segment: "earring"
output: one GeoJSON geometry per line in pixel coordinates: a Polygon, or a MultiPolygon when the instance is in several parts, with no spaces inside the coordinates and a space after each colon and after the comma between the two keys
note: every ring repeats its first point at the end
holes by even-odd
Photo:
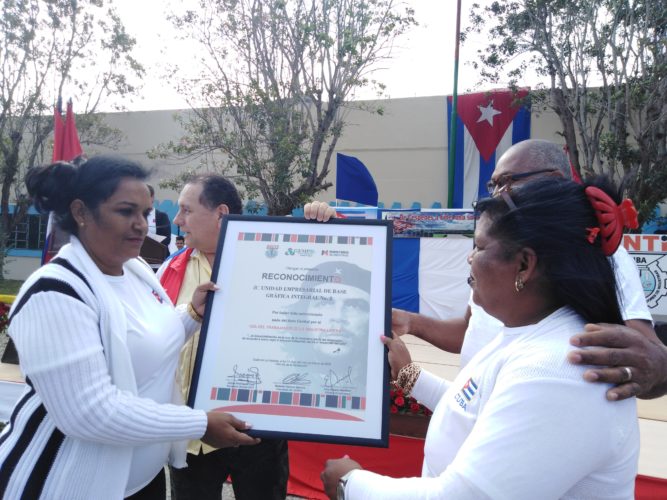
{"type": "Polygon", "coordinates": [[[520,275],[517,275],[516,279],[515,280],[515,289],[518,293],[519,292],[525,287],[525,284],[522,279],[520,275]]]}
{"type": "Polygon", "coordinates": [[[83,222],[81,222],[80,225],[80,227],[84,227],[85,223],[83,222]]]}

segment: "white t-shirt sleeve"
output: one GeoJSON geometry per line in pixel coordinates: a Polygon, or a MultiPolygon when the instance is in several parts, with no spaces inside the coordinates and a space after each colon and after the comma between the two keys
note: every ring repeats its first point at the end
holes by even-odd
{"type": "Polygon", "coordinates": [[[614,263],[614,267],[617,283],[617,290],[623,319],[626,321],[636,319],[640,319],[652,321],[652,317],[648,308],[640,278],[639,271],[634,260],[624,247],[621,245],[612,257],[614,263]]]}
{"type": "Polygon", "coordinates": [[[436,406],[451,384],[447,381],[427,371],[422,369],[410,395],[416,399],[432,411],[434,410],[436,406]]]}
{"type": "Polygon", "coordinates": [[[432,478],[415,477],[411,478],[392,478],[364,470],[356,470],[349,476],[345,491],[345,498],[357,500],[381,500],[430,499],[483,500],[491,499],[485,493],[455,472],[448,469],[440,477],[432,478]]]}

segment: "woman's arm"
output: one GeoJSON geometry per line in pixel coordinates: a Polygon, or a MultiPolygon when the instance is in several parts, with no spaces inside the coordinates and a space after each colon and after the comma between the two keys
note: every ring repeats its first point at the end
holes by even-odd
{"type": "Polygon", "coordinates": [[[204,438],[219,447],[258,442],[235,429],[245,430],[246,426],[242,422],[210,414],[179,405],[163,404],[119,390],[111,381],[101,343],[97,316],[94,310],[79,299],[57,292],[42,292],[32,296],[12,319],[10,333],[15,342],[20,355],[22,371],[41,399],[50,417],[61,431],[69,437],[116,445],[136,445],[154,442],[204,438]]]}
{"type": "Polygon", "coordinates": [[[445,320],[441,320],[423,315],[399,309],[392,309],[392,332],[400,336],[406,334],[411,334],[443,350],[453,353],[460,353],[463,342],[470,318],[471,314],[470,306],[468,307],[464,316],[460,318],[453,318],[445,320]]]}
{"type": "MultiPolygon", "coordinates": [[[[619,465],[612,474],[628,481],[617,486],[619,498],[631,498],[638,447],[638,432],[633,400],[610,404],[604,400],[603,390],[590,392],[583,382],[548,379],[525,380],[518,383],[512,380],[516,374],[509,374],[507,380],[497,380],[491,398],[479,416],[472,432],[463,443],[452,463],[436,477],[396,479],[357,469],[349,477],[345,488],[346,498],[388,500],[406,498],[449,498],[466,499],[489,498],[535,498],[535,491],[542,498],[560,498],[585,476],[604,467],[619,456],[628,462],[625,466],[619,465]]],[[[427,443],[431,451],[448,445],[451,435],[427,443]]],[[[337,461],[330,461],[322,476],[330,488],[334,478],[327,473],[337,467],[337,461]]]]}
{"type": "Polygon", "coordinates": [[[201,325],[205,311],[207,297],[208,293],[217,291],[218,287],[211,280],[198,286],[193,293],[192,299],[189,304],[181,304],[176,307],[176,311],[180,318],[184,326],[186,333],[186,340],[202,327],[201,325]]]}
{"type": "Polygon", "coordinates": [[[61,431],[68,436],[112,444],[131,445],[159,441],[199,438],[205,433],[207,421],[205,412],[175,405],[162,405],[120,390],[111,382],[101,342],[97,315],[94,310],[81,300],[56,292],[44,292],[32,296],[12,320],[11,333],[20,356],[22,370],[42,400],[50,416],[61,431]]]}

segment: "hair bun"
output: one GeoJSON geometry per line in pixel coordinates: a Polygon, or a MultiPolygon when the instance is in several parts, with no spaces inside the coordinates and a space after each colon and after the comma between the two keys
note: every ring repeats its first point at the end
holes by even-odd
{"type": "Polygon", "coordinates": [[[46,166],[34,167],[28,170],[25,179],[27,190],[32,199],[36,209],[41,213],[47,213],[51,211],[59,213],[68,208],[71,201],[72,189],[77,173],[77,169],[73,164],[61,161],[46,166]]]}

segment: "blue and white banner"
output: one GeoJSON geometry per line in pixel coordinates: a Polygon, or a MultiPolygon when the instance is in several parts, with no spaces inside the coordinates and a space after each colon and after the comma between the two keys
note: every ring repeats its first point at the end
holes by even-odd
{"type": "MultiPolygon", "coordinates": [[[[440,319],[463,317],[467,308],[470,292],[467,282],[470,273],[467,259],[472,249],[473,242],[472,235],[450,234],[445,237],[404,238],[395,236],[392,240],[392,307],[423,314],[440,319]]],[[[338,207],[336,212],[343,217],[361,217],[371,219],[378,219],[381,213],[392,212],[373,208],[344,208],[338,207]]],[[[473,215],[468,211],[460,211],[466,215],[473,215]]],[[[468,227],[469,234],[475,229],[468,227]]],[[[438,211],[427,211],[426,213],[438,213],[438,211]]]]}
{"type": "Polygon", "coordinates": [[[444,238],[393,238],[393,249],[392,303],[394,307],[424,314],[441,319],[463,317],[467,307],[470,291],[467,281],[470,272],[467,258],[472,249],[472,237],[451,235],[444,238]]]}

